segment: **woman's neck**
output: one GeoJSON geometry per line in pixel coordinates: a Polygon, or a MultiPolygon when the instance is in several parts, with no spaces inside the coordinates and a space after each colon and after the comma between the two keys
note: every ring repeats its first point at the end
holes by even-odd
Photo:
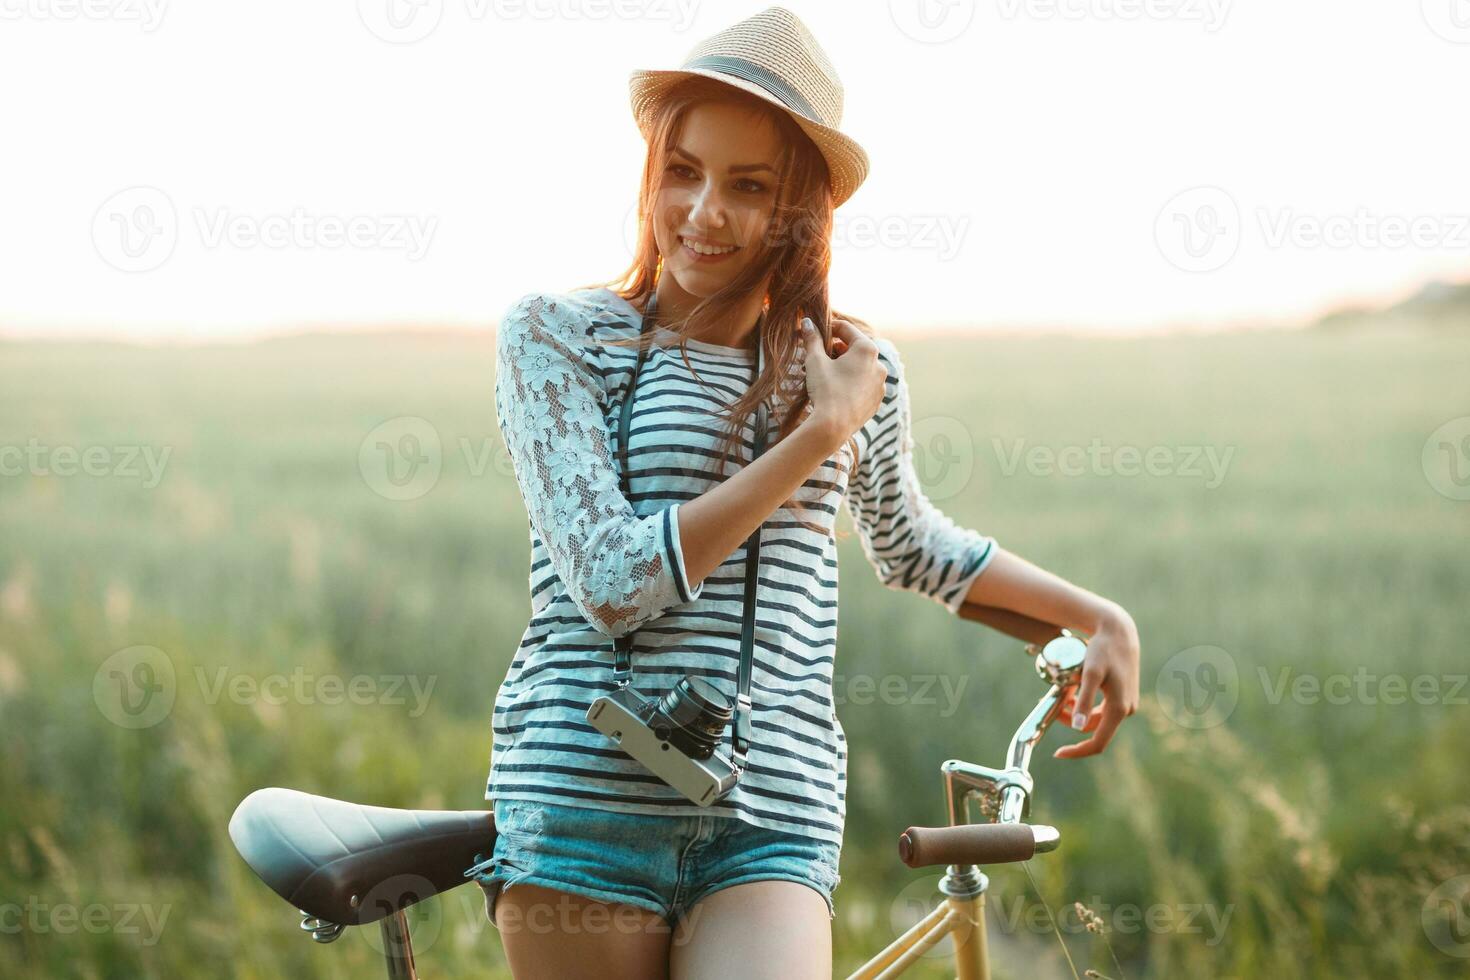
{"type": "MultiPolygon", "coordinates": [[[[720,346],[753,349],[757,344],[756,330],[764,305],[764,289],[753,291],[749,297],[740,301],[707,332],[693,339],[720,346]]],[[[657,304],[660,323],[670,327],[685,320],[700,300],[680,287],[670,274],[659,275],[657,291],[657,304]]]]}

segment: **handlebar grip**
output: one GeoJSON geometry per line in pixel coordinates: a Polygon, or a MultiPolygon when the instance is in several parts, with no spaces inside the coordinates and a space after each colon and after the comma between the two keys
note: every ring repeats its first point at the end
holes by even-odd
{"type": "Polygon", "coordinates": [[[1029,860],[1038,850],[1049,851],[1056,847],[1060,834],[1053,828],[1040,825],[1014,824],[976,824],[950,827],[930,827],[910,826],[899,838],[900,857],[907,866],[917,868],[938,865],[971,865],[1008,863],[1029,860]]]}

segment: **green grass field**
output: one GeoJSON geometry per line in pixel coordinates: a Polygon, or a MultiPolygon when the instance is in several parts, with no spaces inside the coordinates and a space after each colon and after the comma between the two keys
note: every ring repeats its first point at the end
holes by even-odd
{"type": "MultiPolygon", "coordinates": [[[[320,948],[234,854],[225,827],[237,801],[268,784],[391,806],[473,808],[482,805],[493,696],[528,616],[526,519],[493,418],[493,337],[475,338],[317,337],[190,349],[17,342],[0,351],[0,668],[0,975],[7,977],[374,977],[379,969],[369,929],[320,948]],[[439,441],[442,470],[432,488],[386,482],[373,431],[410,450],[402,417],[425,419],[439,441]],[[137,673],[136,646],[173,675],[137,673]],[[122,697],[124,680],[160,693],[147,703],[122,697]]],[[[1470,443],[1423,452],[1432,432],[1470,412],[1470,338],[1441,332],[1318,331],[1118,340],[1053,337],[900,340],[912,388],[922,475],[943,510],[1022,556],[1127,606],[1143,637],[1145,705],[1101,758],[1066,762],[1049,758],[1067,732],[1052,732],[1037,758],[1035,820],[1062,828],[1063,848],[1030,864],[1077,965],[1113,977],[1462,977],[1470,965],[1470,666],[1470,501],[1453,499],[1470,443]],[[1047,451],[1075,464],[1093,445],[1153,460],[1149,472],[1125,476],[1108,462],[1049,469],[1047,451]],[[1073,901],[1103,916],[1104,937],[1080,929],[1073,901]]],[[[835,953],[840,974],[857,967],[933,901],[936,876],[902,867],[894,843],[904,827],[943,819],[939,765],[946,757],[999,765],[1008,734],[1041,690],[1019,644],[877,583],[843,517],[839,710],[852,750],[835,953]]],[[[507,976],[499,943],[474,887],[448,893],[417,916],[420,968],[427,977],[507,976]]],[[[1071,976],[1024,871],[993,869],[990,929],[1002,978],[1071,976]]],[[[937,955],[913,976],[951,976],[937,955]]]]}

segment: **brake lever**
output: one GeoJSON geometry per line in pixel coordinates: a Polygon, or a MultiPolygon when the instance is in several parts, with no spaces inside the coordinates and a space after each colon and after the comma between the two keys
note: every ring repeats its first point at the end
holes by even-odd
{"type": "Polygon", "coordinates": [[[966,803],[971,794],[978,795],[982,814],[989,822],[1020,823],[1029,812],[1033,783],[1029,768],[1033,750],[1059,713],[1068,692],[1079,683],[1086,652],[1086,642],[1070,630],[1062,629],[1060,635],[1038,648],[1036,644],[1028,644],[1027,651],[1036,655],[1034,665],[1039,677],[1049,685],[1048,689],[1016,730],[1008,747],[1006,769],[996,769],[953,759],[942,762],[951,827],[969,823],[966,803]]]}

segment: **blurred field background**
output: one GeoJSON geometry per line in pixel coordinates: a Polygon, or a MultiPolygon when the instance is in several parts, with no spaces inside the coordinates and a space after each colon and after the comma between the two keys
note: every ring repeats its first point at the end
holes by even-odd
{"type": "MultiPolygon", "coordinates": [[[[1063,849],[1030,862],[1078,968],[1131,977],[1463,977],[1470,938],[1448,892],[1470,880],[1470,692],[1453,686],[1467,671],[1470,503],[1438,493],[1422,453],[1431,433],[1469,411],[1470,331],[1439,324],[1361,319],[1304,331],[1086,339],[1061,336],[900,339],[912,386],[922,477],[943,510],[1027,558],[1126,605],[1142,631],[1145,705],[1102,757],[1076,763],[1049,758],[1066,733],[1052,732],[1037,757],[1034,819],[1063,829],[1063,849]],[[1204,476],[1043,473],[1005,465],[1013,448],[1088,446],[1095,438],[1110,447],[1208,447],[1233,453],[1217,487],[1204,476]],[[1158,694],[1171,656],[1200,647],[1220,648],[1238,676],[1211,716],[1191,725],[1158,694]],[[1281,671],[1323,679],[1342,674],[1438,678],[1436,704],[1354,695],[1342,703],[1273,694],[1281,671]],[[1102,914],[1110,934],[1090,935],[1068,910],[1078,900],[1102,914]]],[[[526,518],[494,424],[492,331],[477,336],[320,335],[197,348],[30,342],[0,344],[0,446],[168,448],[163,478],[21,473],[0,481],[0,887],[10,920],[0,924],[0,976],[22,978],[377,976],[376,931],[359,930],[320,948],[234,854],[225,827],[238,800],[267,784],[393,807],[479,808],[488,766],[491,702],[528,616],[526,518]],[[377,493],[362,451],[370,433],[405,416],[427,420],[442,444],[442,471],[433,488],[408,501],[377,493]],[[145,728],[118,725],[103,662],[139,644],[162,650],[174,670],[172,707],[145,728]],[[415,680],[428,696],[417,702],[407,686],[368,705],[250,696],[249,684],[289,676],[415,680]],[[240,698],[215,690],[218,678],[245,678],[240,698]]],[[[903,868],[894,843],[905,826],[943,819],[939,763],[949,757],[999,765],[1008,734],[1041,691],[1020,646],[918,597],[880,588],[851,533],[843,541],[840,676],[896,677],[907,694],[839,706],[852,751],[835,960],[840,976],[876,952],[932,902],[937,876],[903,868]]],[[[451,891],[415,915],[424,976],[507,976],[497,936],[473,887],[451,891]]],[[[1070,976],[1025,875],[1013,867],[992,872],[991,931],[1001,978],[1070,976]]],[[[913,975],[951,976],[941,955],[913,975]]]]}

